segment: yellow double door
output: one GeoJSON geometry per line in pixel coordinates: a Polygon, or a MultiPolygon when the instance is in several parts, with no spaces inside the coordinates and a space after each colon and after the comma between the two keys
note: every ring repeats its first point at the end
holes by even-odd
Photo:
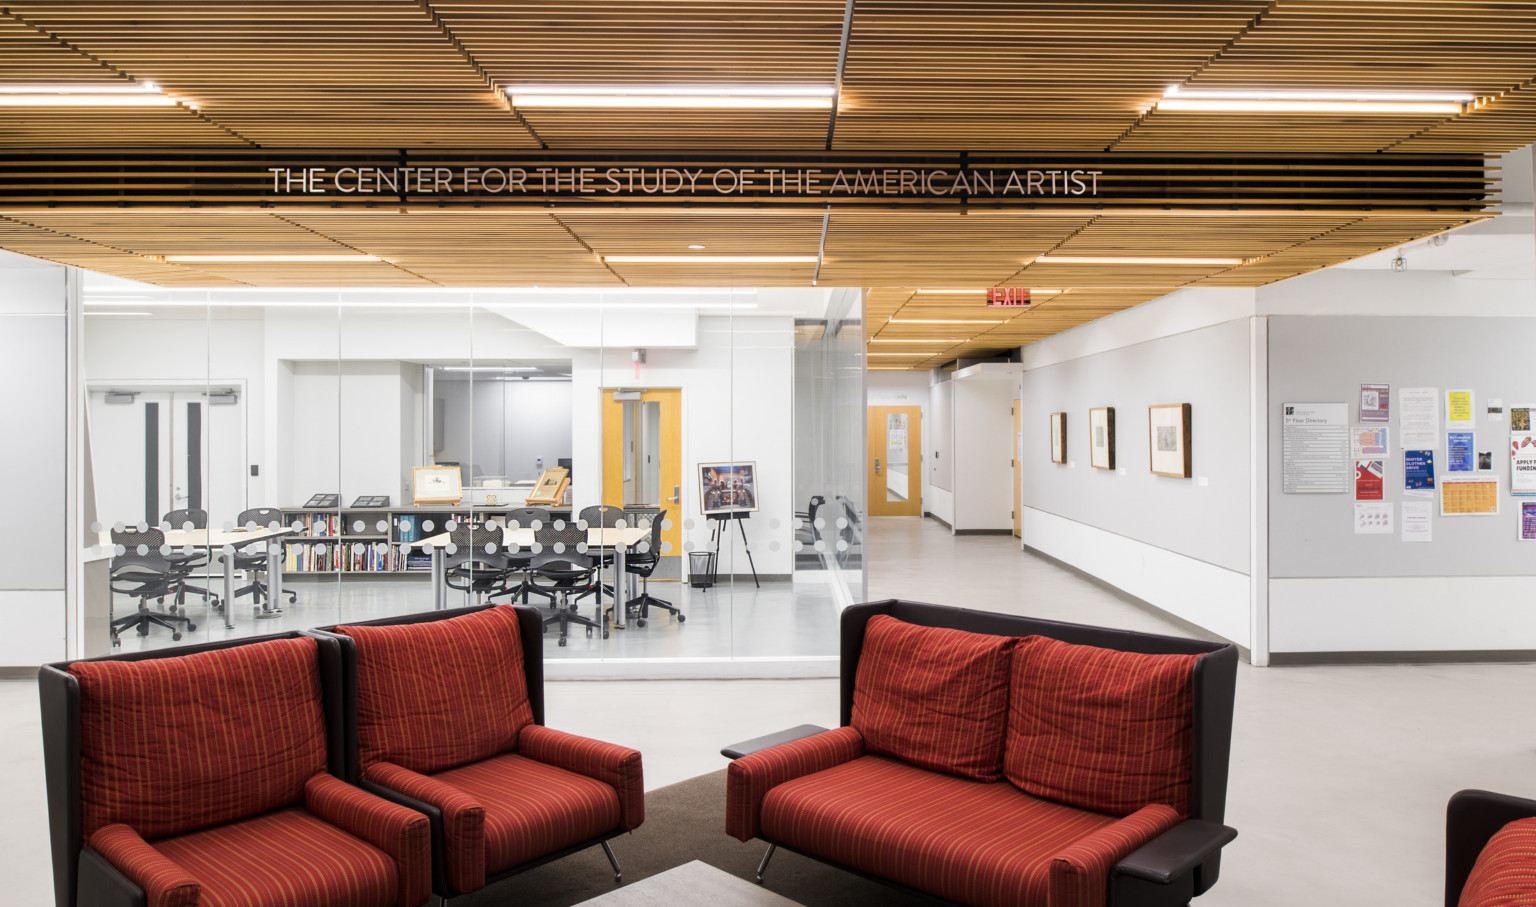
{"type": "Polygon", "coordinates": [[[605,505],[624,507],[655,507],[665,510],[671,528],[664,528],[661,536],[665,557],[681,556],[681,528],[685,516],[682,512],[681,389],[651,389],[640,391],[605,388],[601,390],[603,452],[602,501],[605,505]]]}

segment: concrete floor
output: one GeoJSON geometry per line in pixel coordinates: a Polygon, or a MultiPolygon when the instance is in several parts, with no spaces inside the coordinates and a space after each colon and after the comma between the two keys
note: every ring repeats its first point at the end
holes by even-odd
{"type": "MultiPolygon", "coordinates": [[[[1214,890],[1195,902],[1202,907],[1269,905],[1434,905],[1442,898],[1444,804],[1453,791],[1470,786],[1536,796],[1536,727],[1517,718],[1527,712],[1536,665],[1239,668],[1228,821],[1241,835],[1227,850],[1221,879],[1214,890]]],[[[646,786],[651,789],[722,767],[719,745],[802,722],[836,723],[835,680],[561,682],[547,684],[550,725],[638,747],[646,754],[646,786]]],[[[1019,552],[1016,538],[954,537],[932,521],[890,518],[870,520],[870,598],[899,597],[1161,632],[1182,632],[1179,628],[1064,569],[1019,552]]],[[[5,904],[43,905],[51,899],[35,684],[0,682],[0,876],[7,880],[5,904]]]]}

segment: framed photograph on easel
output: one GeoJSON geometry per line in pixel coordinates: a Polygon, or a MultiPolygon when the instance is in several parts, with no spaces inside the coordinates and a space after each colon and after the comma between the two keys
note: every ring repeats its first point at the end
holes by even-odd
{"type": "Polygon", "coordinates": [[[414,505],[427,504],[459,504],[462,498],[462,475],[459,467],[441,466],[419,466],[413,468],[413,501],[414,505]]]}
{"type": "Polygon", "coordinates": [[[756,512],[758,508],[755,462],[736,462],[732,463],[699,463],[700,477],[700,495],[701,511],[706,516],[756,512]]]}

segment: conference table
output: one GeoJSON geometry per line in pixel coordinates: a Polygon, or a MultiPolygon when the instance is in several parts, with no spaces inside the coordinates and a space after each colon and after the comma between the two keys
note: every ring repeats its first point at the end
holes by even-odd
{"type": "MultiPolygon", "coordinates": [[[[272,619],[280,616],[282,612],[276,604],[282,594],[283,570],[282,546],[270,544],[271,540],[292,534],[296,531],[291,527],[260,527],[228,529],[183,529],[163,530],[170,554],[197,553],[206,552],[212,562],[215,558],[222,563],[225,629],[235,629],[232,618],[235,586],[235,556],[242,549],[259,542],[269,542],[265,550],[268,595],[256,614],[257,619],[272,619]]],[[[116,550],[109,531],[99,533],[99,546],[109,553],[116,550]]]]}
{"type": "MultiPolygon", "coordinates": [[[[612,549],[614,553],[613,601],[614,627],[624,629],[623,585],[627,549],[648,537],[652,533],[649,527],[628,526],[623,528],[609,527],[592,527],[587,530],[587,544],[589,551],[612,549]]],[[[434,611],[447,608],[446,563],[447,548],[451,543],[451,532],[444,532],[410,543],[410,547],[426,550],[431,554],[431,575],[434,611]]],[[[536,530],[530,527],[510,528],[495,518],[489,521],[502,530],[502,550],[514,553],[531,550],[536,541],[536,530]]],[[[600,619],[602,612],[601,569],[599,570],[598,613],[600,619]]]]}

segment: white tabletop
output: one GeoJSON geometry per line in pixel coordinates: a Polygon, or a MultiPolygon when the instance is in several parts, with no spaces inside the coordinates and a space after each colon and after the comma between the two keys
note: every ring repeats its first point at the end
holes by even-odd
{"type": "MultiPolygon", "coordinates": [[[[593,527],[587,530],[587,546],[599,548],[628,547],[636,544],[649,536],[651,529],[638,527],[614,528],[593,527]]],[[[515,544],[520,550],[529,548],[536,542],[536,531],[530,527],[510,528],[503,527],[503,548],[509,548],[515,544]]],[[[436,547],[446,547],[451,541],[451,533],[441,533],[410,543],[414,547],[429,550],[436,547]]]]}
{"type": "MultiPolygon", "coordinates": [[[[175,549],[188,548],[223,548],[227,546],[237,549],[267,539],[293,534],[294,530],[289,527],[265,527],[253,529],[240,528],[229,530],[218,529],[164,530],[166,544],[175,549]]],[[[97,545],[87,550],[92,553],[104,552],[109,556],[115,547],[109,531],[99,532],[97,545]]]]}

